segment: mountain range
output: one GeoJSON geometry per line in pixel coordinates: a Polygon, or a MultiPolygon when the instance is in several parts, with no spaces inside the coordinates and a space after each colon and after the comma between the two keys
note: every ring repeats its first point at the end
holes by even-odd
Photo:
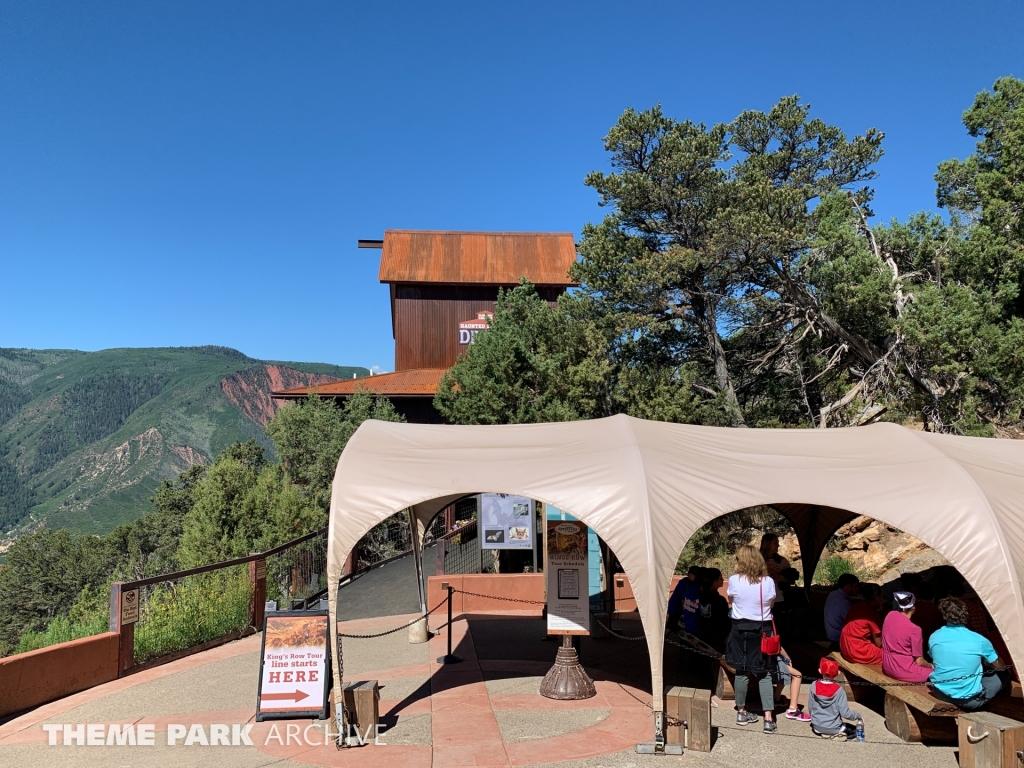
{"type": "Polygon", "coordinates": [[[324,364],[257,360],[228,347],[207,346],[175,348],[115,349],[92,352],[0,348],[0,551],[17,534],[45,526],[101,535],[149,510],[149,498],[162,480],[173,478],[192,465],[208,463],[232,442],[256,439],[272,458],[275,450],[263,427],[276,410],[270,390],[319,384],[369,373],[366,368],[324,364]]]}

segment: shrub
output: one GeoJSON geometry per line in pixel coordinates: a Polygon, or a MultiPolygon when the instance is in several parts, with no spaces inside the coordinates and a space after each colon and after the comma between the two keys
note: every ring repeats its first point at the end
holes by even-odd
{"type": "Polygon", "coordinates": [[[104,590],[86,586],[79,594],[67,614],[59,615],[53,618],[42,631],[28,631],[22,634],[12,653],[21,653],[106,632],[109,628],[109,608],[107,595],[104,590]]]}
{"type": "Polygon", "coordinates": [[[97,615],[83,622],[74,622],[67,616],[59,616],[53,619],[43,632],[27,632],[22,635],[14,653],[22,653],[77,639],[107,632],[109,628],[109,620],[107,615],[97,615]]]}
{"type": "Polygon", "coordinates": [[[814,574],[813,583],[827,585],[833,585],[838,581],[839,577],[846,573],[850,573],[855,575],[859,575],[857,570],[852,562],[841,556],[837,555],[831,555],[819,562],[814,574]]]}
{"type": "Polygon", "coordinates": [[[250,590],[247,572],[244,566],[186,577],[181,583],[153,588],[144,604],[140,605],[139,621],[135,628],[134,654],[136,663],[195,646],[247,627],[249,620],[250,590]]]}

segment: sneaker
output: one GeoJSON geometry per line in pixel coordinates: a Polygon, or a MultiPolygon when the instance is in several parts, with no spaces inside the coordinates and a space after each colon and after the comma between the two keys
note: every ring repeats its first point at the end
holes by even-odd
{"type": "Polygon", "coordinates": [[[737,712],[737,717],[736,719],[737,725],[743,726],[749,724],[757,722],[758,718],[757,716],[749,712],[737,712]]]}
{"type": "Polygon", "coordinates": [[[798,709],[788,709],[785,714],[785,718],[801,722],[811,722],[811,717],[809,714],[798,709]]]}
{"type": "Polygon", "coordinates": [[[812,733],[820,738],[831,740],[844,741],[842,742],[848,741],[845,732],[841,731],[836,734],[823,734],[812,728],[812,733]]]}
{"type": "Polygon", "coordinates": [[[763,733],[768,734],[775,734],[777,731],[777,724],[773,721],[765,720],[763,724],[763,733]]]}

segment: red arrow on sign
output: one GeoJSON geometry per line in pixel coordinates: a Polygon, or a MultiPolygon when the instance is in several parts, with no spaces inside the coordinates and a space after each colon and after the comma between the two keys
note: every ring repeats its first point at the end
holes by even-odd
{"type": "Polygon", "coordinates": [[[297,690],[293,693],[263,693],[260,700],[271,701],[285,701],[285,700],[298,702],[310,696],[307,692],[297,690]]]}

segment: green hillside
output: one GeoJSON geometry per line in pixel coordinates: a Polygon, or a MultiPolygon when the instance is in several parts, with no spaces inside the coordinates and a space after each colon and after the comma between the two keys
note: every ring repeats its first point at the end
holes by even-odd
{"type": "Polygon", "coordinates": [[[274,452],[263,426],[274,411],[270,389],[299,387],[368,373],[367,369],[323,364],[255,360],[234,349],[210,346],[185,348],[116,349],[87,353],[69,350],[0,349],[0,540],[43,525],[100,534],[139,516],[149,507],[148,499],[163,478],[172,478],[192,464],[207,463],[232,442],[253,438],[274,452]]]}

